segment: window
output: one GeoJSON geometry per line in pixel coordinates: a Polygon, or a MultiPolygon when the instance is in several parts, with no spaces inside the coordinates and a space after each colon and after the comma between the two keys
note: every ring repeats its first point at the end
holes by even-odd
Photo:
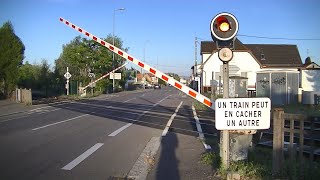
{"type": "Polygon", "coordinates": [[[266,60],[265,57],[264,53],[261,53],[261,60],[266,60]]]}

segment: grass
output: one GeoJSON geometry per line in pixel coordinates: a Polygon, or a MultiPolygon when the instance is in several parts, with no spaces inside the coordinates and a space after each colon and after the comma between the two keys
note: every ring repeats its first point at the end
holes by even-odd
{"type": "MultiPolygon", "coordinates": [[[[261,180],[270,179],[298,179],[299,169],[301,165],[299,161],[291,162],[287,159],[281,169],[277,174],[273,175],[271,174],[272,170],[272,149],[265,147],[256,147],[248,151],[248,159],[241,161],[231,162],[228,169],[222,166],[222,163],[219,154],[219,148],[217,148],[211,152],[207,152],[201,155],[200,162],[206,165],[210,165],[213,169],[217,170],[217,173],[220,178],[226,179],[228,172],[236,172],[240,174],[243,179],[261,180]]],[[[304,179],[319,179],[320,175],[320,162],[311,162],[306,159],[304,165],[303,164],[304,179]]],[[[207,138],[205,142],[213,147],[219,147],[218,143],[219,139],[215,137],[207,138]]]]}
{"type": "MultiPolygon", "coordinates": [[[[208,110],[211,109],[202,103],[199,103],[201,102],[195,100],[193,103],[194,106],[196,110],[204,111],[206,110],[208,110]]],[[[211,93],[204,93],[203,95],[209,98],[210,100],[211,98],[211,93]]],[[[217,96],[213,97],[213,99],[222,98],[222,95],[215,95],[217,96]]]]}
{"type": "Polygon", "coordinates": [[[320,105],[315,106],[313,105],[295,104],[288,104],[290,105],[279,106],[275,106],[277,107],[284,108],[285,113],[302,114],[304,114],[310,116],[320,116],[320,105]]]}

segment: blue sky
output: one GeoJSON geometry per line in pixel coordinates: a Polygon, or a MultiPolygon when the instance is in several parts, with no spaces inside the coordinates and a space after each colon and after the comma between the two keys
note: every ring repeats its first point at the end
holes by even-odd
{"type": "MultiPolygon", "coordinates": [[[[100,37],[105,37],[112,32],[113,23],[112,19],[114,10],[120,8],[125,8],[125,11],[117,11],[115,18],[115,34],[124,40],[124,46],[129,48],[129,53],[143,61],[144,49],[146,62],[165,72],[171,71],[183,75],[190,75],[190,68],[194,63],[194,41],[195,35],[202,40],[211,40],[209,25],[212,18],[220,12],[229,12],[235,15],[239,22],[239,34],[246,35],[291,38],[297,38],[320,39],[320,3],[316,0],[267,0],[259,1],[255,0],[249,1],[243,0],[136,0],[31,0],[0,0],[0,25],[9,20],[13,23],[16,34],[21,38],[26,48],[25,53],[25,59],[32,63],[46,59],[52,66],[62,51],[62,45],[70,42],[79,33],[59,22],[59,17],[63,17],[73,23],[100,37]]],[[[314,62],[320,64],[320,41],[274,40],[252,38],[237,36],[244,44],[297,44],[303,63],[308,52],[314,62]]],[[[200,60],[199,47],[198,45],[198,60],[200,60]]]]}

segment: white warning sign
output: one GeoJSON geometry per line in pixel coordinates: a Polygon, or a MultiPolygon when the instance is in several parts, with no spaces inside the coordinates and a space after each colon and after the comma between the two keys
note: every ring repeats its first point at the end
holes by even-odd
{"type": "Polygon", "coordinates": [[[226,99],[217,99],[215,102],[215,123],[216,129],[221,130],[245,130],[266,129],[270,129],[270,118],[271,102],[269,98],[228,98],[226,99]]]}

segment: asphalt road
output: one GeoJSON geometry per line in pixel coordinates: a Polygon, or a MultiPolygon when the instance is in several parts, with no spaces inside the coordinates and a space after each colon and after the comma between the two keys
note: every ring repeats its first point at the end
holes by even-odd
{"type": "MultiPolygon", "coordinates": [[[[112,179],[112,177],[125,177],[132,168],[149,141],[153,137],[165,136],[167,131],[193,136],[199,136],[195,122],[192,107],[193,99],[183,94],[171,87],[166,87],[161,89],[153,89],[136,92],[124,92],[111,95],[103,95],[97,98],[78,101],[70,101],[41,106],[36,108],[21,110],[14,113],[6,113],[0,110],[0,179],[12,180],[21,179],[48,179],[112,179]]],[[[200,117],[204,134],[208,135],[215,131],[211,119],[213,115],[197,112],[200,117]]]]}

